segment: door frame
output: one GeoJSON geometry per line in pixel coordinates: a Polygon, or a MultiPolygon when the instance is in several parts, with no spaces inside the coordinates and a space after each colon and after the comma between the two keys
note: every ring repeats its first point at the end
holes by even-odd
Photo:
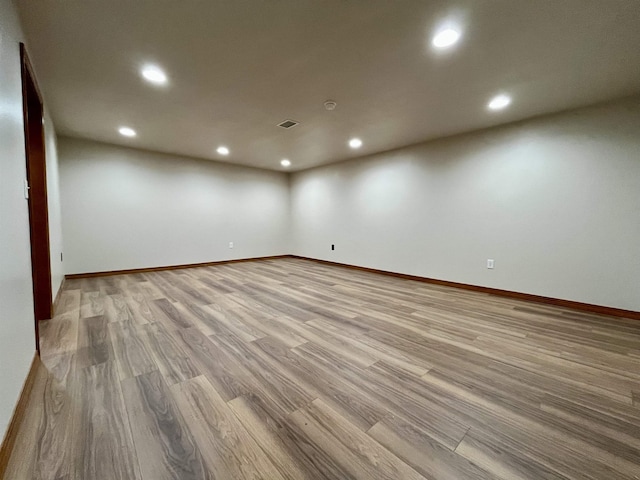
{"type": "Polygon", "coordinates": [[[32,277],[34,305],[36,349],[39,353],[39,321],[51,318],[53,312],[49,231],[45,141],[44,130],[44,110],[42,98],[33,69],[28,57],[24,43],[20,43],[24,124],[27,180],[25,187],[25,193],[28,197],[32,277]]]}

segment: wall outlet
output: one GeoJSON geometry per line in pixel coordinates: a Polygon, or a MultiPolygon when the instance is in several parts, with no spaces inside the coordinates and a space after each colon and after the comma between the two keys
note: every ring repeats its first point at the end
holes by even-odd
{"type": "Polygon", "coordinates": [[[333,244],[332,243],[331,248],[332,251],[335,250],[335,245],[333,244]]]}
{"type": "Polygon", "coordinates": [[[490,269],[494,269],[494,259],[487,259],[487,268],[490,269]]]}
{"type": "Polygon", "coordinates": [[[234,248],[234,244],[233,242],[229,242],[229,248],[232,249],[234,248]]]}

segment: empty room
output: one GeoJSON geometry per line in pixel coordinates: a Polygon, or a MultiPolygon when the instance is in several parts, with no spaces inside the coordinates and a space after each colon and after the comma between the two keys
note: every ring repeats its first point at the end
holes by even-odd
{"type": "Polygon", "coordinates": [[[640,480],[640,0],[0,0],[0,480],[494,480],[640,480]]]}

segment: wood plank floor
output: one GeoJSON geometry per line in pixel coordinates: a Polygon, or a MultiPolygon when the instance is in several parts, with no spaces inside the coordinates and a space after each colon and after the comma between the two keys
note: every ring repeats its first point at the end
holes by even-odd
{"type": "Polygon", "coordinates": [[[176,479],[444,479],[545,479],[640,480],[640,322],[586,314],[295,259],[279,259],[188,269],[67,281],[58,316],[41,324],[42,363],[6,478],[11,480],[176,479]]]}

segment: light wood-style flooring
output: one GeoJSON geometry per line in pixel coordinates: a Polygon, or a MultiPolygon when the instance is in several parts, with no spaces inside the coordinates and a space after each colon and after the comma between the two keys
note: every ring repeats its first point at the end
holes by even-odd
{"type": "Polygon", "coordinates": [[[524,480],[549,479],[640,480],[640,322],[586,314],[295,259],[278,259],[208,267],[67,281],[57,317],[41,324],[42,363],[6,478],[12,480],[308,479],[420,479],[447,480],[484,479],[524,480]]]}

